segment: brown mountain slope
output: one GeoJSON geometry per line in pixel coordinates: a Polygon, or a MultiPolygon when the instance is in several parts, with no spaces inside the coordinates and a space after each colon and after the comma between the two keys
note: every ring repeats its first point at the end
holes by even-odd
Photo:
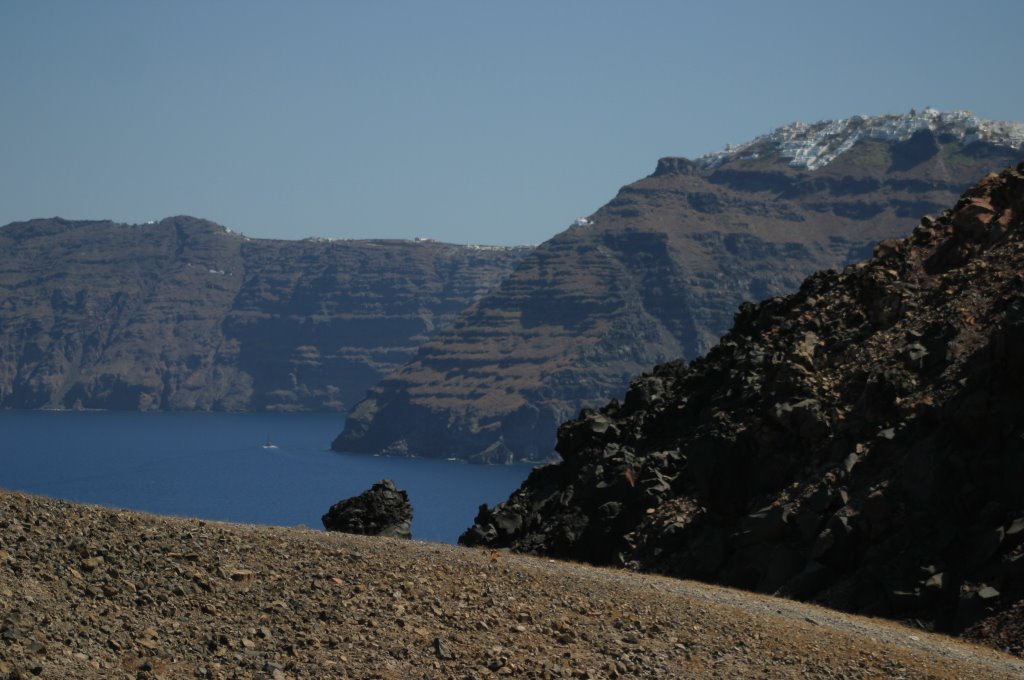
{"type": "Polygon", "coordinates": [[[615,401],[560,427],[558,449],[565,462],[535,470],[517,493],[493,510],[484,507],[463,541],[653,571],[806,599],[858,612],[914,620],[928,627],[990,639],[1024,653],[1024,494],[1024,419],[1024,166],[987,177],[937,220],[925,219],[908,239],[881,242],[870,261],[809,277],[795,294],[741,307],[732,330],[707,355],[687,365],[679,361],[662,365],[632,383],[622,404],[615,401]]]}
{"type": "Polygon", "coordinates": [[[508,274],[528,249],[461,246],[422,241],[279,241],[248,239],[207,221],[178,217],[147,225],[39,220],[0,227],[0,407],[243,410],[339,410],[352,403],[385,373],[409,358],[418,346],[508,274]]]}
{"type": "Polygon", "coordinates": [[[1000,136],[980,122],[955,114],[924,113],[786,127],[733,151],[694,161],[676,158],[661,159],[654,174],[622,189],[617,197],[589,218],[538,247],[508,280],[420,349],[414,359],[373,388],[348,417],[344,433],[332,445],[338,450],[468,458],[490,462],[550,457],[558,423],[623,391],[631,377],[670,357],[702,355],[727,328],[738,303],[794,290],[805,276],[817,270],[839,267],[866,255],[875,241],[909,232],[922,214],[939,211],[987,171],[1017,161],[1017,127],[1000,136]]]}
{"type": "Polygon", "coordinates": [[[919,631],[794,603],[692,583],[426,543],[156,517],[0,492],[0,678],[231,678],[316,679],[322,678],[455,679],[501,677],[546,679],[681,678],[1010,678],[1024,675],[1024,664],[1010,656],[919,631]]]}

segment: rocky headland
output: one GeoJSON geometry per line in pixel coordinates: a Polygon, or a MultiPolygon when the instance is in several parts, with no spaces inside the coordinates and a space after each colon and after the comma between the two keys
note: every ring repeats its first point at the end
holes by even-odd
{"type": "Polygon", "coordinates": [[[911,621],[916,625],[983,640],[1022,655],[1024,648],[1024,418],[1024,163],[988,176],[935,218],[924,218],[907,239],[882,241],[867,261],[807,278],[796,293],[740,307],[731,331],[701,359],[665,363],[633,381],[623,397],[562,425],[557,436],[562,463],[537,469],[510,499],[494,508],[484,507],[461,542],[692,578],[815,602],[844,610],[911,621]]]}
{"type": "Polygon", "coordinates": [[[663,158],[652,175],[621,189],[611,202],[531,252],[509,278],[422,346],[411,361],[376,385],[348,416],[345,429],[333,445],[338,450],[440,457],[456,456],[486,463],[551,458],[558,424],[623,392],[630,379],[657,363],[682,356],[690,360],[706,352],[731,325],[735,308],[742,302],[794,291],[808,274],[866,258],[877,241],[909,233],[922,215],[941,211],[986,172],[1017,163],[1024,140],[1024,125],[983,120],[964,112],[941,113],[930,109],[899,116],[873,116],[786,126],[751,142],[697,159],[663,158]]]}
{"type": "Polygon", "coordinates": [[[462,246],[429,241],[289,240],[250,239],[211,222],[185,216],[142,225],[49,219],[10,224],[0,229],[0,408],[90,408],[140,410],[343,410],[352,406],[380,378],[413,356],[415,349],[513,271],[529,248],[462,246]]]}
{"type": "Polygon", "coordinates": [[[180,678],[297,680],[327,678],[465,680],[498,677],[546,679],[683,678],[989,678],[997,680],[1024,676],[1021,660],[991,650],[889,623],[845,615],[818,607],[688,582],[489,551],[377,537],[156,517],[0,491],[0,676],[3,680],[87,678],[176,679],[180,678]]]}

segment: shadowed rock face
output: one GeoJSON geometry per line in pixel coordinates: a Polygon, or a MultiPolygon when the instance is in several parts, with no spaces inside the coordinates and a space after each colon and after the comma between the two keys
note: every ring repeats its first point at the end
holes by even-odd
{"type": "Polygon", "coordinates": [[[1024,472],[1024,240],[1024,162],[1016,170],[988,176],[937,219],[925,218],[907,239],[880,242],[872,260],[808,278],[795,294],[741,307],[731,331],[707,355],[687,365],[680,361],[663,364],[632,382],[624,398],[562,425],[558,433],[559,464],[538,468],[510,499],[494,508],[484,507],[460,542],[630,567],[786,595],[870,614],[918,620],[940,629],[991,638],[992,627],[977,622],[998,613],[998,627],[1024,631],[1024,498],[1019,491],[1024,472]]]}
{"type": "Polygon", "coordinates": [[[127,226],[106,222],[74,222],[57,219],[16,223],[0,228],[0,408],[62,408],[246,410],[341,410],[353,404],[380,377],[412,356],[416,348],[509,273],[528,249],[469,247],[430,242],[380,241],[276,241],[245,238],[205,220],[177,216],[155,224],[127,226]]]}
{"type": "Polygon", "coordinates": [[[776,141],[759,141],[721,160],[661,159],[654,174],[621,189],[617,196],[588,219],[537,247],[508,279],[419,349],[414,359],[374,387],[347,417],[345,430],[332,445],[335,450],[463,458],[483,462],[551,458],[557,424],[624,391],[631,377],[672,357],[695,357],[705,353],[730,326],[737,304],[795,290],[806,275],[821,269],[838,268],[867,255],[878,240],[908,234],[923,213],[938,212],[987,171],[1015,163],[1017,152],[1006,146],[964,142],[964,130],[953,124],[942,131],[921,130],[904,140],[864,138],[828,164],[813,171],[795,166],[776,141]]]}

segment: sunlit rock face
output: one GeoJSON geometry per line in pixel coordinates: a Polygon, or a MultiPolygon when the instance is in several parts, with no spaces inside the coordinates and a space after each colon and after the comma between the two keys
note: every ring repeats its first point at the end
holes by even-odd
{"type": "Polygon", "coordinates": [[[375,386],[353,410],[333,447],[342,450],[422,456],[457,457],[485,463],[551,458],[557,424],[623,393],[631,377],[668,358],[701,356],[730,326],[738,304],[795,290],[806,275],[867,257],[878,240],[908,234],[924,214],[939,212],[986,173],[1018,162],[1024,137],[1022,124],[983,120],[965,112],[942,113],[927,109],[903,115],[861,117],[786,126],[749,142],[697,159],[663,158],[650,176],[622,188],[612,201],[534,250],[508,279],[421,348],[413,360],[375,386]]]}

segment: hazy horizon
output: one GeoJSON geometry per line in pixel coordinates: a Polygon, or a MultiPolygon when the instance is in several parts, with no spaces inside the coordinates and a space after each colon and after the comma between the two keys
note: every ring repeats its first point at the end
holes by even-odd
{"type": "Polygon", "coordinates": [[[778,6],[744,0],[711,4],[578,2],[501,5],[463,2],[419,3],[251,2],[148,4],[111,0],[94,3],[59,1],[0,4],[0,74],[7,99],[0,134],[5,161],[0,179],[0,224],[40,217],[144,222],[186,213],[259,238],[425,238],[464,243],[505,244],[540,243],[611,199],[619,188],[650,173],[661,156],[696,157],[755,137],[781,125],[862,114],[904,113],[912,108],[965,109],[994,120],[1020,120],[1024,96],[1003,66],[1020,56],[1016,28],[1024,17],[1024,4],[1007,0],[980,2],[971,10],[985,22],[984,40],[976,40],[959,2],[837,4],[800,1],[778,6]]]}

